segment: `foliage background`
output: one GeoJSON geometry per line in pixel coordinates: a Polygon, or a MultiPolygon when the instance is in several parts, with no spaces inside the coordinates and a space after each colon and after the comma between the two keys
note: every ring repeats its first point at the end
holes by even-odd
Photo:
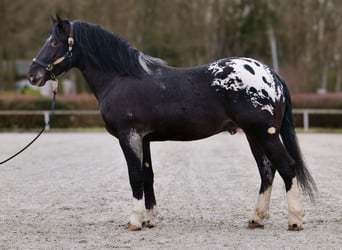
{"type": "MultiPolygon", "coordinates": [[[[99,24],[123,37],[144,53],[163,58],[172,66],[188,66],[206,63],[215,59],[232,56],[247,56],[256,58],[268,64],[272,64],[268,31],[273,30],[276,38],[279,58],[280,72],[284,77],[293,92],[314,92],[319,88],[324,88],[331,92],[341,92],[342,70],[341,64],[342,38],[342,1],[336,0],[223,0],[100,0],[87,1],[76,0],[0,0],[0,57],[4,63],[0,64],[0,90],[13,89],[13,83],[18,78],[13,67],[15,60],[22,59],[30,60],[36,55],[43,42],[47,38],[50,26],[49,16],[58,14],[71,20],[78,19],[99,24]]],[[[81,83],[79,90],[86,90],[81,83]]]]}

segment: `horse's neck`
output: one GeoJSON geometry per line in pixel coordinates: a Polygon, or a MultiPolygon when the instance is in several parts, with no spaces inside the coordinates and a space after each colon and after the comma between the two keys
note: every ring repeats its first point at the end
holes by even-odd
{"type": "Polygon", "coordinates": [[[113,73],[108,73],[104,72],[101,70],[96,68],[89,65],[86,65],[80,69],[83,75],[89,86],[99,102],[100,102],[107,93],[111,88],[114,83],[114,78],[117,76],[112,72],[113,73]]]}

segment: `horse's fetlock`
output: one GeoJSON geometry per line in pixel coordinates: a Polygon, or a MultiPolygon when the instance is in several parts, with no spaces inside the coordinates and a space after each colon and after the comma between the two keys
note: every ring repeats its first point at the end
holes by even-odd
{"type": "Polygon", "coordinates": [[[157,208],[156,207],[155,205],[152,209],[147,209],[145,213],[145,217],[144,219],[143,226],[146,227],[150,228],[155,226],[156,222],[155,223],[155,219],[158,214],[159,213],[157,208]]]}

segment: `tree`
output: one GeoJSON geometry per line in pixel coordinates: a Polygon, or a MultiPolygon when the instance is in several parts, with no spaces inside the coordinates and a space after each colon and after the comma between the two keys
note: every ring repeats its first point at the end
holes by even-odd
{"type": "Polygon", "coordinates": [[[270,46],[267,31],[272,28],[276,37],[280,64],[280,72],[284,75],[293,91],[314,91],[318,88],[325,88],[330,91],[341,90],[342,74],[342,27],[342,2],[338,0],[257,0],[175,0],[171,1],[157,0],[96,0],[92,1],[72,0],[58,0],[45,1],[33,0],[29,2],[22,0],[0,0],[0,29],[1,33],[0,44],[1,63],[0,68],[0,89],[9,89],[16,77],[13,62],[18,59],[30,59],[34,57],[46,38],[50,27],[49,16],[57,13],[71,20],[78,19],[99,24],[126,39],[143,52],[164,59],[172,66],[187,66],[203,64],[218,58],[233,56],[250,56],[271,64],[270,46]]]}

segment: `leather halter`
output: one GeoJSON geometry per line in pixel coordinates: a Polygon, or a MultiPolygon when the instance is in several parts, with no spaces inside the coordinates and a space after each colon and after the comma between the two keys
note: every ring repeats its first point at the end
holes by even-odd
{"type": "Polygon", "coordinates": [[[33,58],[32,62],[36,63],[44,67],[46,71],[50,72],[50,77],[52,80],[56,80],[56,76],[57,77],[52,71],[55,65],[57,65],[61,63],[66,59],[69,59],[70,64],[69,69],[71,68],[72,51],[74,43],[73,32],[73,26],[71,22],[70,24],[70,30],[68,40],[68,50],[64,56],[58,58],[52,63],[45,63],[38,58],[33,58]]]}

